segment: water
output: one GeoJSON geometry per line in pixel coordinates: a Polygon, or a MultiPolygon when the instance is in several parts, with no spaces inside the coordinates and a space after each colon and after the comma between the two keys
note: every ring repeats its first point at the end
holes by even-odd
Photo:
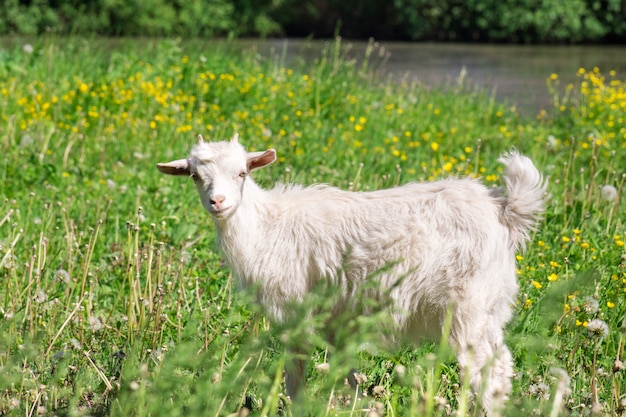
{"type": "MultiPolygon", "coordinates": [[[[467,82],[494,91],[496,98],[518,108],[523,115],[534,117],[541,109],[549,109],[553,105],[545,80],[553,73],[557,74],[562,88],[569,83],[581,82],[576,74],[579,68],[591,69],[597,66],[606,77],[610,70],[615,70],[619,79],[626,80],[626,46],[556,45],[547,46],[537,45],[507,45],[395,42],[380,42],[373,55],[377,58],[382,49],[384,60],[378,59],[378,71],[398,78],[408,76],[426,85],[436,86],[455,81],[464,72],[467,82]]],[[[237,42],[242,49],[254,48],[263,56],[282,55],[287,63],[302,60],[311,60],[319,56],[323,48],[328,45],[330,41],[292,40],[241,40],[237,42]]],[[[364,56],[368,42],[342,41],[343,47],[348,49],[348,55],[358,59],[364,56]]]]}
{"type": "MultiPolygon", "coordinates": [[[[517,107],[524,116],[534,117],[541,109],[549,109],[553,104],[545,81],[553,72],[558,75],[562,89],[569,83],[581,82],[576,75],[579,68],[591,69],[597,66],[606,77],[610,70],[615,70],[619,79],[626,80],[626,46],[578,45],[504,45],[404,42],[378,42],[372,56],[372,65],[380,77],[391,76],[397,79],[409,77],[429,86],[437,86],[457,80],[462,73],[468,83],[482,87],[494,92],[497,99],[517,107]]],[[[233,41],[199,40],[182,41],[183,48],[186,43],[194,45],[193,49],[212,47],[233,48],[243,50],[253,50],[265,57],[284,60],[286,67],[301,61],[309,62],[319,57],[324,49],[332,45],[335,41],[296,39],[242,39],[233,41]]],[[[342,52],[351,58],[363,59],[369,42],[341,40],[342,52]]],[[[28,39],[6,37],[0,39],[0,46],[12,48],[26,43],[28,39]]],[[[125,43],[124,38],[103,39],[107,49],[115,50],[118,43],[125,43]]],[[[159,40],[147,38],[137,41],[138,45],[151,44],[159,40]]],[[[30,43],[38,42],[35,37],[30,43]]]]}

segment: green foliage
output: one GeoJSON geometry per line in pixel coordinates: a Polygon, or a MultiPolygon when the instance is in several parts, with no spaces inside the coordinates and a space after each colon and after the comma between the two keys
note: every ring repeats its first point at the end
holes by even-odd
{"type": "Polygon", "coordinates": [[[234,8],[232,4],[226,1],[220,0],[196,0],[190,1],[182,0],[178,0],[176,4],[178,11],[178,17],[179,27],[174,30],[172,34],[181,33],[194,37],[209,37],[219,35],[233,31],[235,24],[233,12],[234,8]]]}
{"type": "MultiPolygon", "coordinates": [[[[324,182],[344,188],[364,190],[451,176],[480,176],[489,185],[499,185],[498,155],[514,146],[531,157],[549,179],[551,199],[545,218],[525,253],[518,255],[519,298],[507,338],[515,357],[514,393],[506,415],[585,415],[590,410],[612,416],[623,414],[626,292],[624,200],[626,142],[624,82],[611,71],[579,70],[580,82],[557,94],[559,75],[550,76],[548,88],[554,93],[554,106],[528,121],[481,90],[470,90],[460,82],[434,89],[396,80],[384,81],[369,70],[375,62],[351,62],[339,41],[312,62],[292,69],[248,53],[240,55],[196,43],[63,40],[43,40],[31,47],[0,51],[0,215],[0,415],[107,415],[116,416],[229,415],[244,406],[261,415],[305,415],[300,404],[290,404],[283,394],[284,344],[298,348],[305,340],[312,349],[307,375],[310,403],[305,406],[311,415],[360,415],[364,408],[383,410],[390,416],[471,415],[472,402],[444,343],[388,350],[377,331],[386,314],[359,296],[346,312],[369,310],[370,318],[347,314],[334,321],[320,313],[338,291],[322,286],[293,310],[292,319],[283,325],[269,322],[255,306],[253,293],[238,290],[215,246],[215,232],[190,183],[158,174],[154,164],[187,154],[197,132],[209,139],[224,139],[239,131],[242,143],[252,149],[277,148],[280,161],[254,175],[257,182],[324,182]],[[351,366],[359,371],[360,388],[369,394],[360,401],[342,382],[351,366]]],[[[367,51],[369,61],[378,56],[374,42],[367,51]]]]}
{"type": "Polygon", "coordinates": [[[333,37],[336,33],[348,38],[360,38],[463,41],[537,43],[622,42],[626,33],[625,6],[623,0],[573,0],[566,2],[555,0],[465,0],[395,0],[391,3],[372,0],[356,0],[303,2],[295,0],[135,0],[131,1],[115,0],[64,1],[34,0],[6,0],[0,11],[0,34],[34,35],[49,32],[64,34],[88,34],[122,36],[175,36],[198,37],[267,36],[275,35],[333,37]]]}
{"type": "Polygon", "coordinates": [[[347,37],[387,39],[392,38],[420,40],[545,43],[597,42],[606,39],[617,41],[619,36],[624,33],[623,3],[618,0],[603,3],[591,0],[574,0],[566,2],[555,0],[513,0],[501,1],[489,0],[447,1],[427,0],[395,0],[391,2],[361,1],[346,1],[336,2],[320,0],[301,7],[301,3],[293,0],[283,0],[271,11],[272,15],[285,29],[288,34],[300,36],[313,35],[331,37],[340,27],[340,33],[347,37]]]}
{"type": "MultiPolygon", "coordinates": [[[[462,40],[515,42],[534,43],[596,41],[603,39],[613,31],[613,27],[604,23],[604,7],[602,14],[596,4],[587,0],[573,0],[565,3],[557,0],[543,0],[538,2],[533,0],[511,1],[475,0],[463,2],[445,2],[426,0],[395,0],[396,10],[403,10],[398,15],[399,22],[403,24],[408,35],[412,39],[462,40]]],[[[616,7],[610,4],[609,8],[616,7]]]]}
{"type": "MultiPolygon", "coordinates": [[[[19,0],[7,0],[6,5],[0,12],[0,33],[32,35],[48,32],[54,32],[62,34],[86,34],[140,36],[168,36],[211,37],[252,33],[266,35],[278,31],[277,27],[262,10],[254,10],[246,9],[242,15],[240,10],[236,10],[237,4],[230,0],[193,0],[189,1],[175,0],[124,1],[118,0],[66,1],[57,3],[40,0],[32,2],[23,2],[19,0]],[[245,20],[245,16],[254,16],[250,23],[245,20]]],[[[262,8],[262,4],[255,5],[262,8]]]]}
{"type": "Polygon", "coordinates": [[[49,30],[56,27],[59,23],[59,17],[57,12],[50,6],[46,0],[36,0],[25,2],[18,0],[5,0],[0,10],[0,34],[17,32],[26,35],[35,35],[49,30]]]}
{"type": "Polygon", "coordinates": [[[527,2],[521,7],[514,9],[502,9],[502,17],[500,29],[501,39],[508,39],[521,40],[525,42],[564,42],[595,41],[603,38],[610,29],[600,24],[597,17],[589,7],[587,0],[577,0],[565,3],[554,0],[543,0],[536,7],[536,2],[527,2]]]}
{"type": "Polygon", "coordinates": [[[398,11],[394,9],[392,2],[383,2],[372,0],[319,1],[302,3],[296,0],[281,0],[271,9],[271,15],[284,29],[289,35],[302,36],[332,37],[338,30],[345,38],[367,38],[373,36],[384,38],[391,38],[403,35],[395,31],[393,18],[398,11]]]}

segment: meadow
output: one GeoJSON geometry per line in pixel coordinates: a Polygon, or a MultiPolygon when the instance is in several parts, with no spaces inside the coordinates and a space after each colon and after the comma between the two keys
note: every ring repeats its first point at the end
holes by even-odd
{"type": "MultiPolygon", "coordinates": [[[[530,118],[462,80],[434,89],[409,79],[393,80],[376,70],[383,54],[373,42],[365,55],[354,61],[340,41],[331,42],[315,62],[284,66],[284,56],[264,60],[252,51],[233,53],[227,46],[171,41],[120,41],[113,48],[104,40],[41,39],[31,44],[17,42],[0,49],[0,288],[0,416],[174,416],[281,415],[358,416],[417,416],[476,415],[445,342],[391,350],[361,349],[373,319],[348,319],[342,347],[317,341],[308,372],[310,407],[305,413],[283,396],[284,340],[306,336],[313,327],[323,333],[322,322],[304,315],[290,326],[270,323],[233,281],[217,249],[209,215],[203,211],[191,182],[178,181],[159,174],[154,164],[186,155],[199,132],[207,139],[224,140],[237,131],[243,144],[253,150],[276,147],[280,160],[253,176],[265,187],[277,182],[328,183],[345,189],[366,190],[454,176],[475,176],[494,186],[500,185],[499,154],[514,147],[530,157],[549,180],[550,199],[544,218],[526,251],[517,255],[520,290],[513,322],[508,326],[507,340],[515,359],[514,392],[505,415],[623,416],[626,408],[625,348],[626,334],[626,211],[623,203],[626,178],[626,79],[609,68],[581,68],[574,85],[560,85],[559,74],[545,74],[555,104],[530,118]],[[356,367],[365,396],[357,398],[343,380],[349,368],[356,367]]],[[[323,302],[323,293],[307,302],[323,302]]]]}

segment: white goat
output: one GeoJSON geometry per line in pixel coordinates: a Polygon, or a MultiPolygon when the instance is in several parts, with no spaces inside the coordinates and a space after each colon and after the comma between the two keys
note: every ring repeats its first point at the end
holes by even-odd
{"type": "MultiPolygon", "coordinates": [[[[236,277],[243,286],[257,285],[260,301],[271,317],[277,320],[285,319],[287,305],[304,299],[313,286],[322,279],[329,279],[345,290],[357,287],[372,276],[390,297],[394,324],[399,333],[412,340],[441,335],[447,312],[453,310],[449,337],[461,369],[468,377],[472,388],[481,395],[483,406],[488,414],[496,415],[511,390],[512,356],[503,341],[503,327],[511,319],[517,291],[515,257],[516,249],[523,248],[543,209],[546,184],[531,160],[512,151],[499,159],[505,166],[506,194],[486,187],[474,179],[450,179],[428,183],[411,183],[395,188],[369,192],[350,192],[327,186],[282,185],[263,191],[249,176],[250,172],[276,161],[276,150],[247,153],[234,136],[231,141],[205,143],[200,135],[188,158],[156,165],[162,173],[192,177],[204,206],[213,218],[222,250],[236,277]]],[[[294,396],[303,380],[303,366],[301,362],[288,368],[287,393],[294,396]]]]}

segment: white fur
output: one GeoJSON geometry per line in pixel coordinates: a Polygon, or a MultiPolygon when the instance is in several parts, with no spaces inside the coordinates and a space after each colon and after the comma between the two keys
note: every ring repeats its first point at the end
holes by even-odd
{"type": "MultiPolygon", "coordinates": [[[[243,286],[258,285],[260,302],[275,320],[284,319],[288,302],[301,301],[320,279],[330,279],[346,292],[374,275],[383,290],[389,289],[395,326],[402,335],[416,341],[423,337],[440,337],[447,310],[453,308],[450,338],[462,370],[467,373],[474,391],[482,393],[483,406],[494,416],[511,389],[512,357],[503,340],[503,328],[511,318],[517,290],[515,252],[523,247],[543,208],[545,185],[540,174],[529,159],[514,152],[504,155],[500,160],[506,167],[505,177],[506,193],[490,189],[473,179],[450,179],[427,183],[411,183],[395,188],[369,192],[350,192],[327,186],[280,185],[264,191],[249,177],[238,175],[274,161],[275,152],[248,154],[235,138],[229,142],[197,143],[188,159],[158,165],[164,173],[193,176],[203,204],[213,216],[221,248],[236,277],[243,286]],[[216,208],[215,197],[223,198],[216,208]]],[[[288,390],[296,391],[304,375],[297,375],[288,390]]]]}

